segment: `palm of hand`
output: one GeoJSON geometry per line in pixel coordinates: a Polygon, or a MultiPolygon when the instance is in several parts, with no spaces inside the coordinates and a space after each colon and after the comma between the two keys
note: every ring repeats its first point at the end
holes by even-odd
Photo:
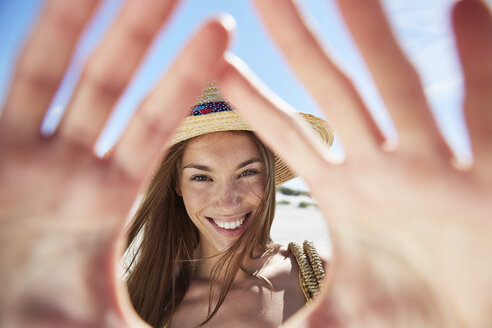
{"type": "Polygon", "coordinates": [[[1,169],[2,190],[0,201],[2,224],[0,235],[2,254],[3,281],[18,281],[15,287],[2,285],[2,293],[9,301],[9,310],[37,323],[47,320],[53,324],[73,325],[77,322],[97,323],[105,320],[108,310],[117,308],[114,285],[114,270],[115,242],[140,185],[110,161],[97,159],[91,152],[62,140],[40,140],[33,144],[23,144],[22,140],[14,141],[2,137],[1,169]],[[23,204],[15,204],[17,199],[24,199],[23,204]]]}
{"type": "Polygon", "coordinates": [[[492,261],[492,245],[489,241],[492,230],[492,223],[490,219],[490,205],[487,200],[492,196],[492,186],[489,182],[491,177],[480,176],[474,172],[465,172],[456,170],[437,157],[402,152],[396,154],[377,152],[364,159],[349,160],[341,167],[328,169],[324,173],[325,188],[319,202],[326,217],[336,230],[354,227],[374,237],[386,240],[388,248],[411,266],[418,268],[421,273],[440,293],[448,296],[452,306],[461,309],[469,319],[486,318],[486,307],[477,305],[491,304],[491,293],[488,282],[492,273],[492,267],[485,265],[492,261]]]}

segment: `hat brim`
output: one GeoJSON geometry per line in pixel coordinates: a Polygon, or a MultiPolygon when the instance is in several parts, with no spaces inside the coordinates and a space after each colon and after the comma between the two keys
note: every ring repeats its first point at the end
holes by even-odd
{"type": "MultiPolygon", "coordinates": [[[[169,141],[168,146],[172,146],[180,142],[202,135],[215,132],[228,131],[254,131],[244,120],[240,114],[234,110],[215,113],[206,115],[190,116],[185,119],[178,128],[173,136],[169,141]]],[[[332,130],[326,121],[314,115],[306,113],[296,113],[314,130],[330,148],[333,143],[334,135],[332,130]]],[[[286,182],[291,179],[298,176],[282,159],[279,155],[274,154],[275,166],[275,184],[279,185],[286,182]]]]}

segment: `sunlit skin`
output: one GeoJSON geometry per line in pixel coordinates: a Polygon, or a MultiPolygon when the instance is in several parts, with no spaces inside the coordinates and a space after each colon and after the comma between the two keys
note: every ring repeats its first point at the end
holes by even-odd
{"type": "Polygon", "coordinates": [[[260,157],[257,147],[248,135],[240,132],[217,132],[197,137],[190,141],[184,152],[181,163],[178,193],[182,196],[188,214],[199,231],[200,241],[197,255],[201,257],[209,257],[225,249],[235,242],[255,218],[255,213],[263,198],[265,187],[265,166],[260,157]],[[235,229],[224,229],[217,225],[238,223],[244,221],[235,229]]]}
{"type": "MultiPolygon", "coordinates": [[[[215,78],[224,95],[245,117],[263,141],[305,179],[328,222],[334,229],[348,224],[355,231],[371,233],[386,244],[401,261],[421,270],[427,284],[438,290],[437,300],[451,310],[447,327],[490,327],[492,296],[492,223],[490,219],[492,192],[492,63],[492,16],[487,6],[478,0],[462,0],[453,5],[452,24],[465,83],[464,111],[474,162],[467,172],[451,168],[449,150],[434,122],[416,71],[399,47],[378,0],[337,0],[343,16],[361,51],[399,133],[399,147],[389,154],[382,131],[375,126],[348,76],[340,71],[316,38],[293,1],[256,1],[258,12],[294,71],[333,125],[345,148],[348,161],[336,167],[308,131],[287,113],[287,107],[238,61],[227,60],[219,71],[230,37],[231,25],[222,20],[211,20],[197,30],[164,76],[146,96],[118,143],[104,159],[95,157],[92,148],[155,35],[166,21],[176,1],[128,0],[86,66],[56,135],[46,139],[39,132],[41,122],[69,63],[81,32],[99,1],[49,0],[19,58],[0,119],[0,327],[147,327],[134,311],[115,271],[117,242],[131,207],[147,177],[161,157],[163,149],[205,82],[215,78]]],[[[380,302],[378,286],[387,282],[377,271],[367,272],[378,260],[364,252],[344,252],[341,234],[333,237],[334,261],[329,265],[328,287],[313,306],[302,308],[284,327],[326,327],[331,320],[342,327],[395,327],[392,314],[372,305],[407,303],[408,293],[396,294],[395,302],[380,302]],[[352,312],[339,311],[339,295],[348,297],[344,304],[355,305],[352,312]]],[[[270,295],[257,280],[236,280],[210,327],[277,327],[303,304],[295,269],[288,258],[280,252],[256,264],[275,287],[270,295]]],[[[206,314],[208,283],[195,278],[173,317],[173,327],[195,327],[206,314]]],[[[407,328],[408,307],[401,307],[407,328]]],[[[199,207],[195,213],[217,215],[199,207]]]]}

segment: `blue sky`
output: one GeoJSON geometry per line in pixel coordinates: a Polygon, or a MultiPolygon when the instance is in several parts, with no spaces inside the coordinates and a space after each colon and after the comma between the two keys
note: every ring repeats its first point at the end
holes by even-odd
{"type": "MultiPolygon", "coordinates": [[[[163,29],[156,39],[146,58],[123,97],[117,105],[100,144],[101,152],[116,140],[141,99],[164,72],[185,41],[206,18],[221,12],[230,13],[236,20],[239,27],[231,50],[244,60],[267,85],[298,110],[322,116],[316,104],[296,78],[277,49],[270,41],[250,2],[246,0],[189,0],[181,3],[171,20],[163,29]]],[[[406,52],[421,74],[428,97],[442,129],[456,151],[464,156],[470,156],[461,110],[462,78],[454,47],[450,26],[450,7],[453,0],[383,0],[396,34],[406,52]]],[[[300,0],[300,4],[305,16],[309,18],[324,45],[339,64],[354,81],[366,102],[378,120],[389,134],[394,133],[385,110],[368,73],[347,32],[332,0],[300,0]]],[[[16,1],[0,0],[0,103],[4,98],[17,52],[29,30],[30,22],[36,17],[44,1],[38,0],[28,0],[16,1]]],[[[91,25],[86,31],[66,78],[52,105],[50,119],[46,120],[45,130],[52,129],[61,110],[70,97],[70,90],[75,85],[78,74],[86,59],[123,1],[119,0],[105,0],[91,25]]],[[[294,180],[291,187],[303,187],[302,181],[294,180]]],[[[340,143],[334,151],[342,153],[340,143]]]]}

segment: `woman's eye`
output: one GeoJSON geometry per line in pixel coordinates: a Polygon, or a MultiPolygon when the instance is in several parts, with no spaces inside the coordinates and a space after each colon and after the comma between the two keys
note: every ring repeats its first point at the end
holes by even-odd
{"type": "Polygon", "coordinates": [[[191,178],[192,181],[203,182],[207,181],[211,181],[212,180],[208,177],[204,175],[196,175],[191,178]]]}
{"type": "Polygon", "coordinates": [[[247,170],[241,173],[240,176],[241,177],[251,176],[256,175],[260,173],[258,170],[254,169],[251,169],[247,170]]]}

